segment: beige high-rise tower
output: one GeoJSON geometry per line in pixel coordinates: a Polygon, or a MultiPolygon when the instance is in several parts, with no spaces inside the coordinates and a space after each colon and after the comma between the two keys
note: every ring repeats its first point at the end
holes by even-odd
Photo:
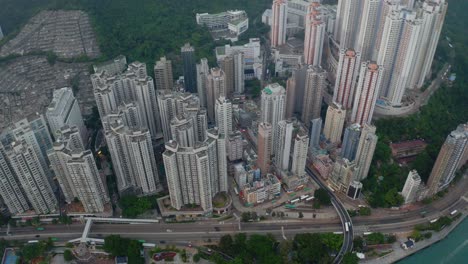
{"type": "Polygon", "coordinates": [[[456,130],[452,131],[447,137],[440,151],[427,183],[429,190],[429,195],[433,195],[447,187],[451,183],[455,176],[455,172],[459,167],[461,161],[463,161],[467,151],[468,145],[468,124],[463,124],[458,126],[456,130]]]}
{"type": "Polygon", "coordinates": [[[346,110],[338,103],[333,103],[328,107],[326,117],[323,133],[326,138],[333,144],[338,144],[341,140],[346,114],[346,110]]]}
{"type": "Polygon", "coordinates": [[[234,91],[235,81],[235,71],[234,58],[231,56],[226,56],[223,60],[221,64],[221,68],[223,71],[225,75],[225,80],[226,92],[225,97],[230,99],[234,91]]]}
{"type": "Polygon", "coordinates": [[[155,85],[156,89],[172,89],[173,87],[173,78],[172,67],[172,63],[171,61],[166,59],[166,57],[161,57],[159,61],[157,61],[154,67],[155,85]]]}

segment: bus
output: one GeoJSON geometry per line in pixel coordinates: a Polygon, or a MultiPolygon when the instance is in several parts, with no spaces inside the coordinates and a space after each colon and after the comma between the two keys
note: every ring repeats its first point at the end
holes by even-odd
{"type": "Polygon", "coordinates": [[[239,193],[236,187],[234,187],[234,192],[235,190],[236,195],[239,195],[239,193]]]}
{"type": "Polygon", "coordinates": [[[31,244],[32,244],[40,242],[37,240],[31,240],[26,243],[31,244]]]}
{"type": "Polygon", "coordinates": [[[349,222],[346,222],[345,225],[345,231],[348,232],[349,232],[349,222]]]}
{"type": "Polygon", "coordinates": [[[363,235],[366,236],[371,234],[374,232],[364,232],[363,235]]]}
{"type": "Polygon", "coordinates": [[[314,196],[313,196],[306,198],[306,200],[304,201],[308,202],[314,199],[314,196]]]}
{"type": "Polygon", "coordinates": [[[341,232],[333,232],[333,234],[337,234],[338,235],[343,234],[343,232],[339,231],[341,232]]]}
{"type": "Polygon", "coordinates": [[[453,216],[457,214],[458,212],[459,211],[455,210],[451,212],[450,215],[453,216]]]}
{"type": "Polygon", "coordinates": [[[293,204],[299,201],[300,200],[298,197],[297,199],[291,200],[291,202],[289,203],[293,204]]]}
{"type": "Polygon", "coordinates": [[[304,200],[310,196],[308,195],[302,195],[300,198],[301,201],[304,200]]]}
{"type": "Polygon", "coordinates": [[[142,240],[138,240],[138,242],[142,243],[146,243],[146,241],[141,239],[142,240]]]}
{"type": "Polygon", "coordinates": [[[35,229],[38,231],[43,231],[44,229],[44,227],[39,227],[35,229]]]}
{"type": "Polygon", "coordinates": [[[145,248],[155,248],[156,246],[156,244],[152,243],[142,243],[142,246],[145,248]]]}
{"type": "Polygon", "coordinates": [[[434,219],[430,221],[431,224],[437,222],[438,220],[438,218],[434,219]]]}
{"type": "Polygon", "coordinates": [[[292,204],[289,204],[285,205],[285,208],[288,209],[295,209],[296,207],[297,206],[292,204]]]}

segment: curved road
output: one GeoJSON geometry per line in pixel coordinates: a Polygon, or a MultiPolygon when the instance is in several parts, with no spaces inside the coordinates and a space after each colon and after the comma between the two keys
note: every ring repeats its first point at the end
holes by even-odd
{"type": "Polygon", "coordinates": [[[326,190],[329,195],[331,199],[332,204],[335,208],[338,214],[341,221],[342,228],[344,236],[343,244],[340,250],[335,258],[334,263],[341,263],[345,253],[352,251],[353,246],[354,232],[351,219],[347,211],[341,203],[340,201],[330,189],[324,184],[318,178],[307,166],[306,171],[309,175],[322,189],[326,190]],[[348,224],[348,230],[346,230],[345,224],[348,224]]]}

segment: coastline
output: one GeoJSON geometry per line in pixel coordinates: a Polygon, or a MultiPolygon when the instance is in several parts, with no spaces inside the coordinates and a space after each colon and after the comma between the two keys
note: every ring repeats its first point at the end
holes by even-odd
{"type": "Polygon", "coordinates": [[[385,264],[396,263],[429,247],[445,239],[454,229],[458,227],[458,225],[464,221],[467,215],[463,212],[461,213],[463,214],[448,227],[444,229],[437,233],[433,233],[432,238],[421,241],[415,244],[415,245],[412,249],[404,250],[398,245],[393,252],[389,254],[375,259],[369,260],[363,260],[359,263],[374,264],[385,264]]]}

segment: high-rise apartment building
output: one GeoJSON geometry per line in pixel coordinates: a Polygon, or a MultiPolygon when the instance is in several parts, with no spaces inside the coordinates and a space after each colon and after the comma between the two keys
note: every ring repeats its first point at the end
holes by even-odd
{"type": "Polygon", "coordinates": [[[186,118],[184,114],[177,114],[171,121],[171,138],[179,143],[180,146],[185,147],[191,147],[195,144],[196,140],[195,126],[192,119],[186,118]]]}
{"type": "Polygon", "coordinates": [[[287,19],[288,5],[287,7],[288,0],[274,0],[272,6],[272,16],[271,35],[270,39],[272,47],[277,47],[285,44],[286,42],[287,19]]]}
{"type": "Polygon", "coordinates": [[[325,30],[326,24],[321,20],[320,5],[318,2],[312,2],[308,8],[308,13],[306,17],[305,29],[304,48],[304,60],[306,64],[317,66],[321,66],[321,60],[323,51],[323,47],[325,38],[325,30]]]}
{"type": "Polygon", "coordinates": [[[349,186],[355,178],[355,175],[357,170],[356,163],[352,161],[350,161],[345,158],[338,158],[336,162],[334,163],[332,171],[329,177],[329,182],[332,188],[339,191],[343,192],[347,191],[349,186]]]}
{"type": "Polygon", "coordinates": [[[279,146],[273,147],[275,158],[276,167],[281,170],[288,170],[291,156],[291,150],[293,146],[292,140],[293,136],[294,124],[292,120],[282,120],[278,122],[277,127],[276,133],[274,134],[274,138],[277,138],[276,142],[277,142],[279,146]]]}
{"type": "Polygon", "coordinates": [[[87,213],[102,213],[105,209],[105,205],[109,203],[110,199],[107,192],[104,182],[97,168],[94,157],[91,151],[85,149],[79,133],[79,129],[75,126],[69,127],[64,125],[60,132],[60,136],[54,144],[53,150],[49,151],[48,156],[53,170],[58,181],[67,203],[71,203],[77,197],[87,213]]]}
{"type": "Polygon", "coordinates": [[[258,131],[257,147],[258,151],[257,166],[260,168],[261,172],[265,174],[269,172],[270,168],[272,149],[273,132],[271,124],[263,122],[259,124],[258,131]]]}
{"type": "Polygon", "coordinates": [[[234,91],[235,83],[235,71],[234,58],[231,56],[225,56],[221,63],[221,68],[224,73],[225,79],[225,84],[226,88],[225,95],[226,98],[231,98],[234,91]]]}
{"type": "Polygon", "coordinates": [[[350,161],[354,161],[359,143],[361,131],[361,128],[359,124],[354,123],[346,128],[345,131],[343,139],[343,143],[341,149],[341,157],[345,158],[350,161]]]}
{"type": "Polygon", "coordinates": [[[319,147],[321,131],[322,129],[322,120],[320,117],[312,120],[311,119],[310,132],[310,141],[309,145],[310,149],[310,152],[312,152],[314,148],[318,148],[319,147]]]}
{"type": "Polygon", "coordinates": [[[161,124],[159,111],[157,103],[156,92],[152,78],[147,75],[145,64],[138,62],[132,62],[128,67],[127,71],[122,74],[114,76],[108,76],[103,72],[91,75],[95,97],[99,113],[102,118],[118,110],[118,107],[123,103],[129,103],[134,102],[138,107],[140,111],[140,117],[142,125],[149,129],[152,138],[155,139],[161,137],[161,124]]]}
{"type": "Polygon", "coordinates": [[[59,184],[66,202],[71,203],[75,197],[78,197],[78,194],[70,176],[68,169],[67,163],[71,158],[73,152],[79,152],[84,151],[84,146],[80,136],[79,129],[75,126],[70,127],[68,126],[63,126],[59,132],[60,136],[53,145],[53,149],[48,152],[48,158],[59,184]]]}
{"type": "MultiPolygon", "coordinates": [[[[276,127],[279,121],[284,120],[286,111],[286,92],[284,88],[276,82],[267,86],[262,90],[261,97],[261,122],[268,123],[272,126],[273,134],[277,133],[276,132],[276,127]]],[[[275,139],[273,139],[274,146],[277,145],[275,139]]]]}
{"type": "Polygon", "coordinates": [[[305,169],[307,161],[307,156],[309,145],[309,139],[307,134],[307,130],[303,129],[299,129],[294,139],[294,149],[292,155],[292,165],[290,170],[292,174],[302,178],[306,174],[305,169]]]}
{"type": "Polygon", "coordinates": [[[231,134],[228,135],[227,140],[227,156],[230,161],[232,161],[241,160],[243,156],[243,141],[242,134],[238,131],[236,131],[231,134]]]}
{"type": "Polygon", "coordinates": [[[458,126],[456,130],[452,131],[447,137],[445,142],[442,146],[427,183],[427,186],[429,190],[428,194],[433,195],[447,187],[451,183],[455,176],[455,172],[459,167],[460,163],[463,159],[468,147],[468,124],[463,124],[458,126]]]}
{"type": "Polygon", "coordinates": [[[157,166],[154,154],[154,150],[149,131],[145,128],[137,129],[124,126],[122,121],[116,120],[111,126],[111,130],[106,132],[105,136],[111,156],[114,170],[117,178],[118,191],[122,193],[128,191],[132,193],[147,195],[154,194],[160,190],[157,166]]]}
{"type": "Polygon", "coordinates": [[[321,67],[309,66],[306,75],[306,83],[305,88],[302,115],[302,121],[306,123],[310,120],[315,119],[320,117],[321,108],[322,104],[323,93],[326,88],[326,82],[327,74],[321,67]]]}
{"type": "Polygon", "coordinates": [[[355,87],[358,77],[359,66],[360,60],[360,53],[359,53],[352,49],[341,49],[340,54],[333,96],[333,101],[338,103],[342,105],[345,109],[351,109],[353,104],[355,87]]]}
{"type": "Polygon", "coordinates": [[[188,43],[186,43],[181,49],[181,53],[183,64],[183,68],[184,80],[185,90],[191,93],[195,93],[197,91],[196,72],[196,66],[195,49],[188,43]]]}
{"type": "Polygon", "coordinates": [[[427,1],[417,3],[419,17],[422,23],[420,35],[417,47],[417,54],[415,59],[414,70],[412,73],[412,78],[409,85],[411,87],[422,87],[425,81],[429,76],[431,72],[431,67],[440,36],[448,5],[447,0],[425,0],[427,1]]]}
{"type": "Polygon", "coordinates": [[[404,203],[406,204],[414,202],[418,199],[417,198],[421,183],[421,179],[419,175],[416,170],[411,170],[413,171],[410,171],[405,182],[405,184],[401,193],[404,199],[404,203]]]}
{"type": "Polygon", "coordinates": [[[286,98],[287,100],[286,105],[286,109],[285,118],[288,119],[293,117],[295,110],[295,105],[296,83],[296,79],[295,77],[296,71],[292,71],[292,76],[287,79],[286,84],[286,98]]]}
{"type": "Polygon", "coordinates": [[[204,141],[205,137],[205,132],[207,129],[207,114],[205,109],[200,107],[199,98],[193,94],[166,90],[158,90],[157,93],[158,103],[161,115],[161,122],[165,143],[173,138],[171,127],[171,122],[176,116],[180,116],[179,119],[184,119],[191,120],[195,134],[195,140],[204,141]]]}
{"type": "Polygon", "coordinates": [[[358,148],[356,154],[355,162],[357,166],[357,170],[355,176],[355,181],[361,181],[367,178],[372,160],[376,146],[378,138],[375,133],[376,127],[365,123],[361,130],[361,136],[359,142],[358,148]]]}
{"type": "Polygon", "coordinates": [[[92,152],[90,150],[80,151],[81,152],[72,153],[71,158],[67,164],[68,170],[76,191],[77,197],[83,206],[86,212],[91,213],[95,213],[104,212],[105,209],[105,205],[109,203],[110,199],[107,193],[106,187],[97,168],[92,152]]]}
{"type": "Polygon", "coordinates": [[[27,197],[23,190],[16,174],[9,160],[5,149],[1,143],[0,146],[0,196],[8,208],[9,212],[13,215],[21,214],[25,212],[30,209],[28,202],[27,197]]]}
{"type": "Polygon", "coordinates": [[[231,101],[222,96],[216,100],[215,109],[215,113],[216,125],[220,134],[229,135],[231,134],[233,130],[232,111],[232,105],[231,101]]]}
{"type": "Polygon", "coordinates": [[[355,32],[358,34],[356,42],[356,49],[361,55],[361,60],[363,61],[372,60],[372,57],[378,29],[379,17],[380,12],[381,0],[362,0],[362,13],[360,14],[361,20],[360,24],[360,28],[358,32],[355,32]]]}
{"type": "Polygon", "coordinates": [[[381,46],[380,46],[377,60],[377,64],[383,66],[385,70],[383,73],[380,94],[380,96],[384,98],[388,98],[390,93],[389,88],[394,69],[395,63],[400,42],[400,38],[401,32],[403,25],[404,19],[403,15],[405,12],[398,10],[393,10],[386,17],[382,35],[381,46]]]}
{"type": "Polygon", "coordinates": [[[244,53],[240,51],[235,51],[232,55],[234,59],[234,92],[238,94],[243,94],[245,89],[245,76],[244,71],[245,73],[244,53]]]}
{"type": "Polygon", "coordinates": [[[198,142],[192,147],[182,147],[175,141],[170,141],[166,143],[166,150],[163,154],[163,158],[166,170],[167,180],[172,207],[179,210],[185,205],[192,204],[198,205],[202,208],[204,212],[211,212],[212,208],[212,199],[218,192],[227,192],[227,174],[225,140],[224,135],[219,134],[216,129],[211,129],[207,131],[207,140],[203,142],[198,142]]]}
{"type": "Polygon", "coordinates": [[[38,157],[33,147],[24,141],[17,141],[12,143],[11,149],[7,150],[7,154],[12,168],[17,176],[22,188],[32,207],[37,214],[47,214],[56,212],[57,208],[57,200],[55,196],[49,179],[42,167],[38,157]]]}
{"type": "Polygon", "coordinates": [[[380,12],[379,17],[378,15],[377,31],[376,36],[373,53],[372,56],[372,60],[377,60],[384,30],[385,26],[385,22],[388,15],[390,13],[394,10],[399,10],[403,8],[400,4],[400,0],[383,0],[385,1],[381,1],[380,12]]]}
{"type": "Polygon", "coordinates": [[[87,140],[87,132],[78,102],[74,97],[72,89],[68,87],[63,87],[65,88],[58,89],[53,92],[53,96],[52,101],[49,105],[46,111],[46,115],[49,126],[54,137],[56,139],[61,135],[57,134],[64,125],[75,126],[79,128],[82,139],[85,141],[87,140]]]}
{"type": "Polygon", "coordinates": [[[386,96],[386,100],[393,105],[400,105],[401,102],[406,89],[412,88],[409,82],[415,68],[415,62],[417,54],[417,50],[420,44],[419,40],[421,29],[421,20],[417,19],[413,16],[408,16],[403,23],[401,35],[400,45],[391,79],[386,96]]]}
{"type": "Polygon", "coordinates": [[[361,15],[361,4],[362,0],[339,0],[338,2],[336,18],[335,33],[335,38],[340,44],[341,49],[355,48],[355,44],[356,38],[358,34],[359,28],[361,15]]]}
{"type": "Polygon", "coordinates": [[[169,90],[173,88],[173,78],[172,67],[172,63],[171,61],[166,59],[166,57],[161,57],[159,61],[156,61],[156,62],[154,66],[154,74],[155,88],[158,89],[169,89],[169,90]]]}
{"type": "Polygon", "coordinates": [[[43,115],[33,114],[15,123],[2,134],[1,140],[4,146],[9,146],[12,142],[16,141],[27,144],[27,146],[32,148],[34,151],[42,169],[51,184],[52,184],[52,174],[49,167],[49,163],[47,157],[47,151],[52,148],[52,139],[49,132],[46,121],[43,115]]]}
{"type": "Polygon", "coordinates": [[[367,61],[362,63],[361,67],[359,80],[355,90],[355,97],[351,117],[351,122],[360,124],[361,126],[366,123],[370,124],[373,114],[376,102],[380,88],[382,77],[383,68],[378,66],[375,62],[371,62],[367,61]]]}
{"type": "Polygon", "coordinates": [[[225,76],[224,72],[219,68],[212,68],[209,75],[207,77],[207,108],[208,118],[210,122],[215,122],[215,104],[217,99],[221,96],[227,97],[226,87],[225,76]]]}
{"type": "Polygon", "coordinates": [[[203,58],[200,60],[200,64],[196,64],[197,82],[197,90],[198,96],[200,100],[200,106],[207,108],[207,76],[210,72],[207,58],[203,58]]]}
{"type": "Polygon", "coordinates": [[[346,115],[346,110],[342,106],[342,105],[337,103],[333,103],[328,107],[326,117],[323,133],[326,139],[330,141],[333,144],[337,144],[341,142],[341,138],[343,131],[344,124],[346,115]]]}

